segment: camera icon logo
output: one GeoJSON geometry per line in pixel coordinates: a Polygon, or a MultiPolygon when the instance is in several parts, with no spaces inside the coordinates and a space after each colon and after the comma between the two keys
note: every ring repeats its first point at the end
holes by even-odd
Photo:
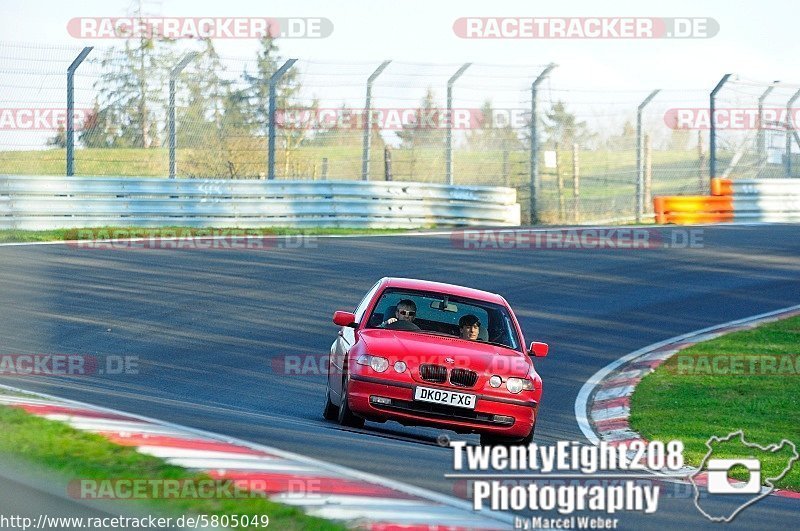
{"type": "Polygon", "coordinates": [[[757,459],[739,458],[741,459],[709,459],[707,463],[707,489],[710,494],[756,494],[760,492],[761,488],[761,462],[757,459]],[[744,466],[750,473],[749,479],[744,483],[731,484],[728,480],[727,472],[733,467],[739,465],[744,466]]]}
{"type": "Polygon", "coordinates": [[[764,446],[747,441],[742,430],[737,430],[723,437],[713,436],[708,439],[705,444],[708,450],[697,469],[688,477],[694,488],[694,505],[707,518],[713,522],[730,522],[743,510],[772,493],[775,488],[775,483],[785,477],[800,458],[797,448],[793,442],[787,439],[764,446]],[[746,481],[729,479],[728,475],[731,469],[740,465],[748,470],[749,476],[746,481]],[[769,456],[777,463],[772,469],[783,463],[783,469],[762,471],[762,460],[755,455],[769,456]],[[701,498],[701,488],[704,484],[707,495],[701,498]],[[712,457],[715,454],[734,457],[712,457]],[[724,503],[718,503],[720,499],[729,500],[724,503]],[[715,494],[723,496],[718,498],[714,499],[715,494]],[[739,504],[731,504],[730,500],[739,504]]]}

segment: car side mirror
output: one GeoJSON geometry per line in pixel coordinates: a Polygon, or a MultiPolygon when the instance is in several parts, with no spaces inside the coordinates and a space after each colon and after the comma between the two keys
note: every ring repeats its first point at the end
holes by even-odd
{"type": "Polygon", "coordinates": [[[350,312],[340,311],[336,311],[333,315],[333,322],[339,326],[354,327],[355,323],[355,314],[350,312]]]}
{"type": "Polygon", "coordinates": [[[529,354],[536,357],[546,357],[549,351],[549,345],[546,343],[533,341],[530,345],[529,354]]]}

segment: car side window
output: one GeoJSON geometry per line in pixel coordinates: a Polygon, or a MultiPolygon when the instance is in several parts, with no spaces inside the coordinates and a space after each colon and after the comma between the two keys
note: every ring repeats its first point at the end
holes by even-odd
{"type": "Polygon", "coordinates": [[[367,308],[370,302],[373,298],[381,282],[377,282],[370,290],[358,306],[354,312],[356,321],[358,323],[360,323],[367,308]]]}

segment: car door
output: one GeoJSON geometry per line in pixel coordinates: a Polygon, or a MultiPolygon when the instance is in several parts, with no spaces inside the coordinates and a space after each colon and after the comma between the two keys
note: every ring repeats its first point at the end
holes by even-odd
{"type": "MultiPolygon", "coordinates": [[[[334,342],[331,347],[329,365],[328,384],[333,395],[335,394],[334,403],[339,403],[342,392],[342,387],[343,377],[346,366],[347,354],[356,342],[356,330],[352,327],[346,326],[341,327],[334,342]]],[[[355,310],[356,323],[360,323],[361,320],[365,318],[366,311],[374,297],[381,283],[377,282],[369,291],[355,310]]]]}

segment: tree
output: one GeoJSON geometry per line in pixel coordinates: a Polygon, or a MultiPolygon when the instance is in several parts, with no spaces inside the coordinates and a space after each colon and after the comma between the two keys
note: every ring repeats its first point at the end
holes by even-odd
{"type": "MultiPolygon", "coordinates": [[[[243,77],[249,91],[247,100],[250,122],[256,125],[262,132],[266,133],[269,120],[269,79],[285,62],[279,54],[279,48],[272,36],[268,35],[259,40],[259,49],[256,59],[256,71],[251,74],[245,71],[243,77]]],[[[289,108],[290,104],[300,91],[300,85],[297,79],[298,75],[297,69],[293,67],[284,73],[276,87],[276,109],[283,109],[289,108]]]]}
{"type": "Polygon", "coordinates": [[[60,124],[55,135],[47,140],[47,146],[55,147],[60,148],[66,148],[67,142],[65,125],[60,124]]]}
{"type": "Polygon", "coordinates": [[[181,90],[187,95],[187,105],[177,105],[176,120],[179,125],[176,142],[182,147],[209,147],[219,140],[219,134],[225,120],[225,103],[232,83],[222,77],[225,69],[215,48],[210,39],[204,39],[204,51],[190,63],[191,68],[198,73],[183,78],[180,83],[181,90]]]}
{"type": "Polygon", "coordinates": [[[607,148],[611,150],[621,151],[635,149],[636,147],[636,128],[631,121],[626,121],[620,134],[617,135],[613,135],[607,139],[605,143],[607,148]]]}
{"type": "MultiPolygon", "coordinates": [[[[161,114],[165,105],[162,88],[167,84],[169,68],[176,62],[169,48],[174,42],[154,34],[147,36],[143,33],[138,39],[126,39],[122,50],[109,49],[100,61],[103,72],[95,86],[98,90],[97,111],[92,129],[86,136],[92,142],[110,147],[157,147],[161,145],[157,116],[161,114]]],[[[134,16],[141,17],[140,9],[134,16]]]]}
{"type": "Polygon", "coordinates": [[[571,146],[576,143],[581,144],[590,140],[596,135],[589,131],[585,121],[578,121],[575,115],[567,110],[564,102],[558,101],[553,106],[550,111],[546,113],[544,128],[548,141],[551,145],[564,147],[571,146]]]}
{"type": "Polygon", "coordinates": [[[413,122],[402,125],[402,129],[396,133],[401,142],[401,148],[417,149],[424,148],[443,148],[446,136],[442,119],[443,115],[441,107],[436,104],[436,99],[433,90],[429,87],[421,101],[419,107],[415,112],[413,122]]]}
{"type": "Polygon", "coordinates": [[[486,100],[481,108],[477,122],[477,127],[470,129],[466,135],[468,149],[476,151],[510,151],[522,149],[522,144],[516,132],[509,123],[504,124],[498,123],[497,114],[493,108],[491,100],[486,100]]]}
{"type": "Polygon", "coordinates": [[[98,99],[95,98],[93,109],[88,113],[84,127],[78,134],[79,141],[87,148],[106,148],[115,147],[120,139],[119,131],[121,118],[117,116],[116,110],[113,107],[101,108],[98,99]]]}

